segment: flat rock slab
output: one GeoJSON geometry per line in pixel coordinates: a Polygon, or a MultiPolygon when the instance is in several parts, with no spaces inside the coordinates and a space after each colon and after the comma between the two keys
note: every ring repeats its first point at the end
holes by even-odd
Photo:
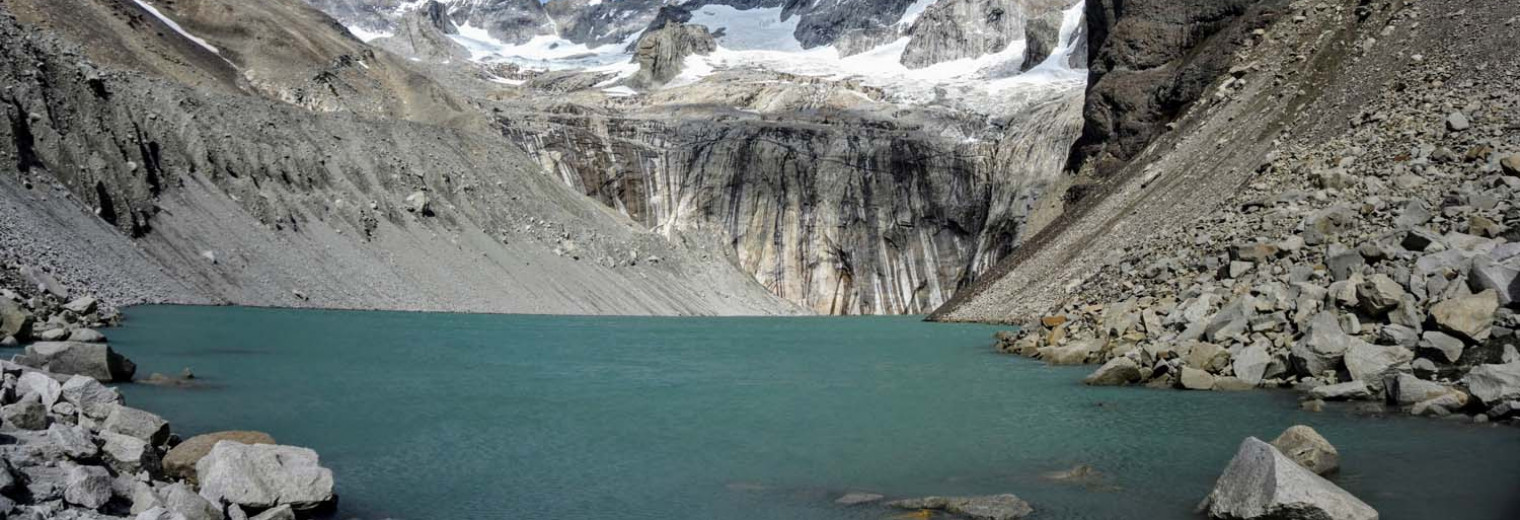
{"type": "Polygon", "coordinates": [[[969,497],[930,497],[893,501],[886,505],[901,509],[926,510],[936,510],[977,520],[1011,520],[1023,518],[1033,513],[1033,508],[1026,502],[1012,494],[969,497]]]}

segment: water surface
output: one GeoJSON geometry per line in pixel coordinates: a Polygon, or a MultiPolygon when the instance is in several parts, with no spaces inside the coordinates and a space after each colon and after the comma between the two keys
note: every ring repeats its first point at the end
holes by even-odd
{"type": "Polygon", "coordinates": [[[992,327],[922,323],[914,318],[628,318],[475,315],[189,307],[142,307],[129,310],[125,327],[111,331],[113,345],[139,363],[139,376],[191,367],[205,388],[190,390],[134,385],[124,388],[130,403],[163,414],[182,435],[229,429],[262,429],[284,443],[313,447],[337,474],[342,518],[465,519],[885,519],[894,513],[872,507],[836,507],[831,501],[846,491],[872,491],[895,497],[1013,492],[1034,504],[1041,519],[1188,519],[1244,436],[1272,437],[1291,424],[1311,424],[1341,449],[1344,469],[1334,480],[1393,519],[1520,519],[1520,431],[1425,419],[1369,419],[1334,410],[1318,414],[1300,411],[1286,392],[1220,393],[1085,387],[1078,382],[1091,367],[1057,368],[991,351],[992,327]],[[1078,464],[1090,464],[1107,476],[1094,486],[1052,482],[1041,475],[1078,464]]]}

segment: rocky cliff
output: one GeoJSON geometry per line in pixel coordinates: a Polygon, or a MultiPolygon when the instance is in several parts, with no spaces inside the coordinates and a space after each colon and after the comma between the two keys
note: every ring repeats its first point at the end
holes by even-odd
{"type": "Polygon", "coordinates": [[[198,16],[195,3],[180,2],[176,25],[132,5],[81,2],[70,16],[59,16],[56,2],[11,2],[0,9],[0,77],[8,88],[0,94],[0,154],[9,170],[0,180],[5,271],[70,292],[88,288],[114,305],[153,301],[233,303],[263,305],[518,312],[658,314],[772,313],[793,311],[741,273],[705,237],[652,235],[540,173],[534,161],[497,134],[476,132],[472,117],[442,117],[438,125],[404,121],[409,110],[331,110],[247,78],[297,78],[300,63],[347,63],[354,82],[368,77],[377,94],[330,89],[327,95],[344,106],[376,98],[407,99],[418,85],[389,83],[386,78],[422,77],[385,53],[347,55],[340,44],[366,49],[331,21],[301,26],[308,9],[296,2],[263,2],[237,14],[258,17],[221,31],[224,12],[198,16]],[[253,46],[250,41],[281,27],[302,35],[285,44],[253,46]],[[118,47],[77,46],[102,38],[126,42],[118,47]],[[217,88],[186,86],[180,76],[217,84],[217,88]],[[96,17],[97,25],[71,25],[80,16],[96,17]],[[197,59],[164,58],[163,48],[197,59]]]}

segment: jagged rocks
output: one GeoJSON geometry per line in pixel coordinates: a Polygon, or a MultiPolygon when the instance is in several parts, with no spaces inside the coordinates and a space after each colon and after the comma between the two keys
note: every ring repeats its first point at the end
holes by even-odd
{"type": "Polygon", "coordinates": [[[1404,347],[1375,345],[1359,341],[1346,351],[1343,360],[1346,368],[1353,380],[1366,382],[1369,388],[1376,392],[1382,389],[1384,377],[1391,371],[1406,366],[1414,357],[1414,353],[1404,347]]]}
{"type": "Polygon", "coordinates": [[[317,454],[307,448],[273,445],[251,445],[226,440],[217,442],[210,452],[197,463],[196,470],[202,495],[212,501],[238,505],[243,508],[262,509],[286,505],[298,510],[318,509],[329,505],[335,500],[331,470],[320,466],[317,454]]]}
{"type": "Polygon", "coordinates": [[[134,437],[109,431],[103,431],[98,435],[105,441],[100,450],[105,454],[106,462],[119,472],[129,474],[133,474],[143,471],[157,472],[159,465],[159,456],[156,448],[144,440],[134,437]]]}
{"type": "Polygon", "coordinates": [[[136,367],[134,363],[114,351],[108,345],[97,343],[60,342],[39,342],[27,346],[22,363],[46,371],[68,375],[82,375],[91,377],[102,382],[113,382],[130,381],[135,373],[136,367]]]}
{"type": "Polygon", "coordinates": [[[97,466],[90,466],[72,465],[67,470],[63,498],[67,503],[83,507],[87,509],[97,509],[105,505],[112,497],[111,476],[105,468],[97,466]]]}
{"type": "Polygon", "coordinates": [[[1097,386],[1114,386],[1131,384],[1138,382],[1142,379],[1139,364],[1127,357],[1116,357],[1106,363],[1084,379],[1085,384],[1097,386]]]}
{"type": "Polygon", "coordinates": [[[276,443],[273,437],[263,432],[249,431],[226,431],[197,435],[182,442],[169,451],[163,458],[163,467],[166,474],[171,477],[184,479],[192,483],[197,482],[196,466],[213,448],[219,441],[229,441],[245,444],[265,444],[272,445],[276,443]]]}
{"type": "Polygon", "coordinates": [[[1337,369],[1344,355],[1352,346],[1364,343],[1350,336],[1343,331],[1335,314],[1330,312],[1322,312],[1315,315],[1307,326],[1307,331],[1302,339],[1292,347],[1293,361],[1304,373],[1314,375],[1337,369]]]}
{"type": "Polygon", "coordinates": [[[1207,512],[1211,518],[1235,520],[1312,519],[1322,520],[1376,520],[1379,514],[1368,505],[1286,456],[1271,445],[1249,436],[1244,441],[1207,498],[1207,512]]]}
{"type": "Polygon", "coordinates": [[[1035,511],[1027,502],[1012,494],[971,497],[929,497],[894,501],[887,503],[888,506],[902,509],[925,510],[936,510],[977,520],[1012,520],[1026,517],[1035,511]]]}
{"type": "Polygon", "coordinates": [[[149,412],[125,406],[118,405],[114,406],[100,428],[104,431],[119,433],[141,440],[154,446],[162,445],[168,438],[170,431],[168,423],[160,417],[149,412]]]}
{"type": "Polygon", "coordinates": [[[1311,427],[1296,424],[1286,430],[1270,443],[1282,453],[1316,474],[1323,475],[1336,471],[1339,467],[1339,454],[1335,447],[1327,440],[1311,427]]]}

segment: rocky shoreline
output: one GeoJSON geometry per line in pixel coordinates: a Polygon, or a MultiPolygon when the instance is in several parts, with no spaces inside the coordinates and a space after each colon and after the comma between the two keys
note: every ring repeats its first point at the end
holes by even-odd
{"type": "MultiPolygon", "coordinates": [[[[132,384],[137,366],[109,346],[105,335],[96,329],[115,324],[120,318],[89,295],[64,302],[42,283],[31,297],[10,289],[0,289],[0,347],[26,349],[0,365],[0,517],[24,520],[133,518],[140,520],[292,520],[332,510],[336,504],[332,472],[320,465],[318,455],[310,449],[279,445],[267,433],[234,431],[212,433],[181,439],[164,419],[150,412],[126,406],[121,394],[107,384],[132,384]]],[[[174,380],[155,373],[148,382],[174,380]]]]}

